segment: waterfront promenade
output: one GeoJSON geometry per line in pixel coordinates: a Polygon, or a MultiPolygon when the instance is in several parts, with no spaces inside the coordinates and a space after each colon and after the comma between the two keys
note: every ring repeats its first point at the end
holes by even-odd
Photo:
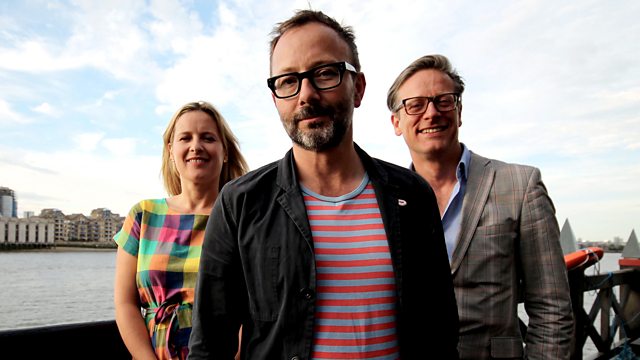
{"type": "Polygon", "coordinates": [[[52,244],[48,243],[0,243],[0,251],[10,251],[14,250],[18,251],[27,250],[40,250],[47,251],[45,250],[58,251],[86,251],[94,249],[113,250],[117,249],[117,245],[113,241],[103,242],[63,241],[57,241],[52,244]]]}

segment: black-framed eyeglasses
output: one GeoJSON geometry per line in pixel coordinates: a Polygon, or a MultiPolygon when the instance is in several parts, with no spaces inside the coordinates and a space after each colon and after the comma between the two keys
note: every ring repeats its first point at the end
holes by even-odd
{"type": "Polygon", "coordinates": [[[345,71],[357,73],[355,67],[347,62],[339,62],[321,65],[304,72],[299,73],[295,72],[278,75],[267,79],[268,86],[276,97],[281,99],[295,96],[300,92],[302,80],[307,78],[316,90],[328,90],[338,87],[342,82],[345,71]]]}
{"type": "Polygon", "coordinates": [[[436,109],[440,112],[447,112],[456,109],[460,99],[460,93],[444,93],[432,97],[422,96],[414,97],[403,99],[399,105],[397,106],[395,111],[398,111],[402,107],[404,107],[405,111],[408,115],[423,115],[427,110],[429,103],[433,103],[436,109]]]}

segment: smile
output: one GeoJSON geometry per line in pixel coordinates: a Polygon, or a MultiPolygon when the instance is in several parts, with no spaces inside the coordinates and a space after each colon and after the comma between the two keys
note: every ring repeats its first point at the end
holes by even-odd
{"type": "Polygon", "coordinates": [[[419,130],[418,129],[418,133],[424,134],[428,134],[435,133],[443,131],[447,129],[447,126],[441,126],[439,127],[427,128],[419,130]]]}

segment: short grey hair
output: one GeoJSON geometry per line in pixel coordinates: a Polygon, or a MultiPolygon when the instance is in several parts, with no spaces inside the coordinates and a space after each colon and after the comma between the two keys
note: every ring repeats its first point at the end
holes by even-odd
{"type": "Polygon", "coordinates": [[[289,19],[277,24],[271,32],[272,39],[270,43],[270,63],[272,58],[275,47],[282,36],[289,30],[300,27],[309,23],[320,23],[334,30],[339,36],[348,46],[351,52],[351,59],[347,59],[355,68],[359,73],[360,69],[360,62],[357,47],[355,43],[355,36],[353,28],[350,26],[342,25],[333,18],[320,11],[308,10],[299,10],[289,19]]]}

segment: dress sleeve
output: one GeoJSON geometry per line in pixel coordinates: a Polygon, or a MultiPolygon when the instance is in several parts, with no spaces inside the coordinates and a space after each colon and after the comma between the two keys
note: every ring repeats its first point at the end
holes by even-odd
{"type": "Polygon", "coordinates": [[[114,235],[114,240],[116,244],[128,253],[137,257],[138,254],[141,224],[142,218],[142,207],[140,202],[132,207],[124,221],[122,228],[114,235]]]}

